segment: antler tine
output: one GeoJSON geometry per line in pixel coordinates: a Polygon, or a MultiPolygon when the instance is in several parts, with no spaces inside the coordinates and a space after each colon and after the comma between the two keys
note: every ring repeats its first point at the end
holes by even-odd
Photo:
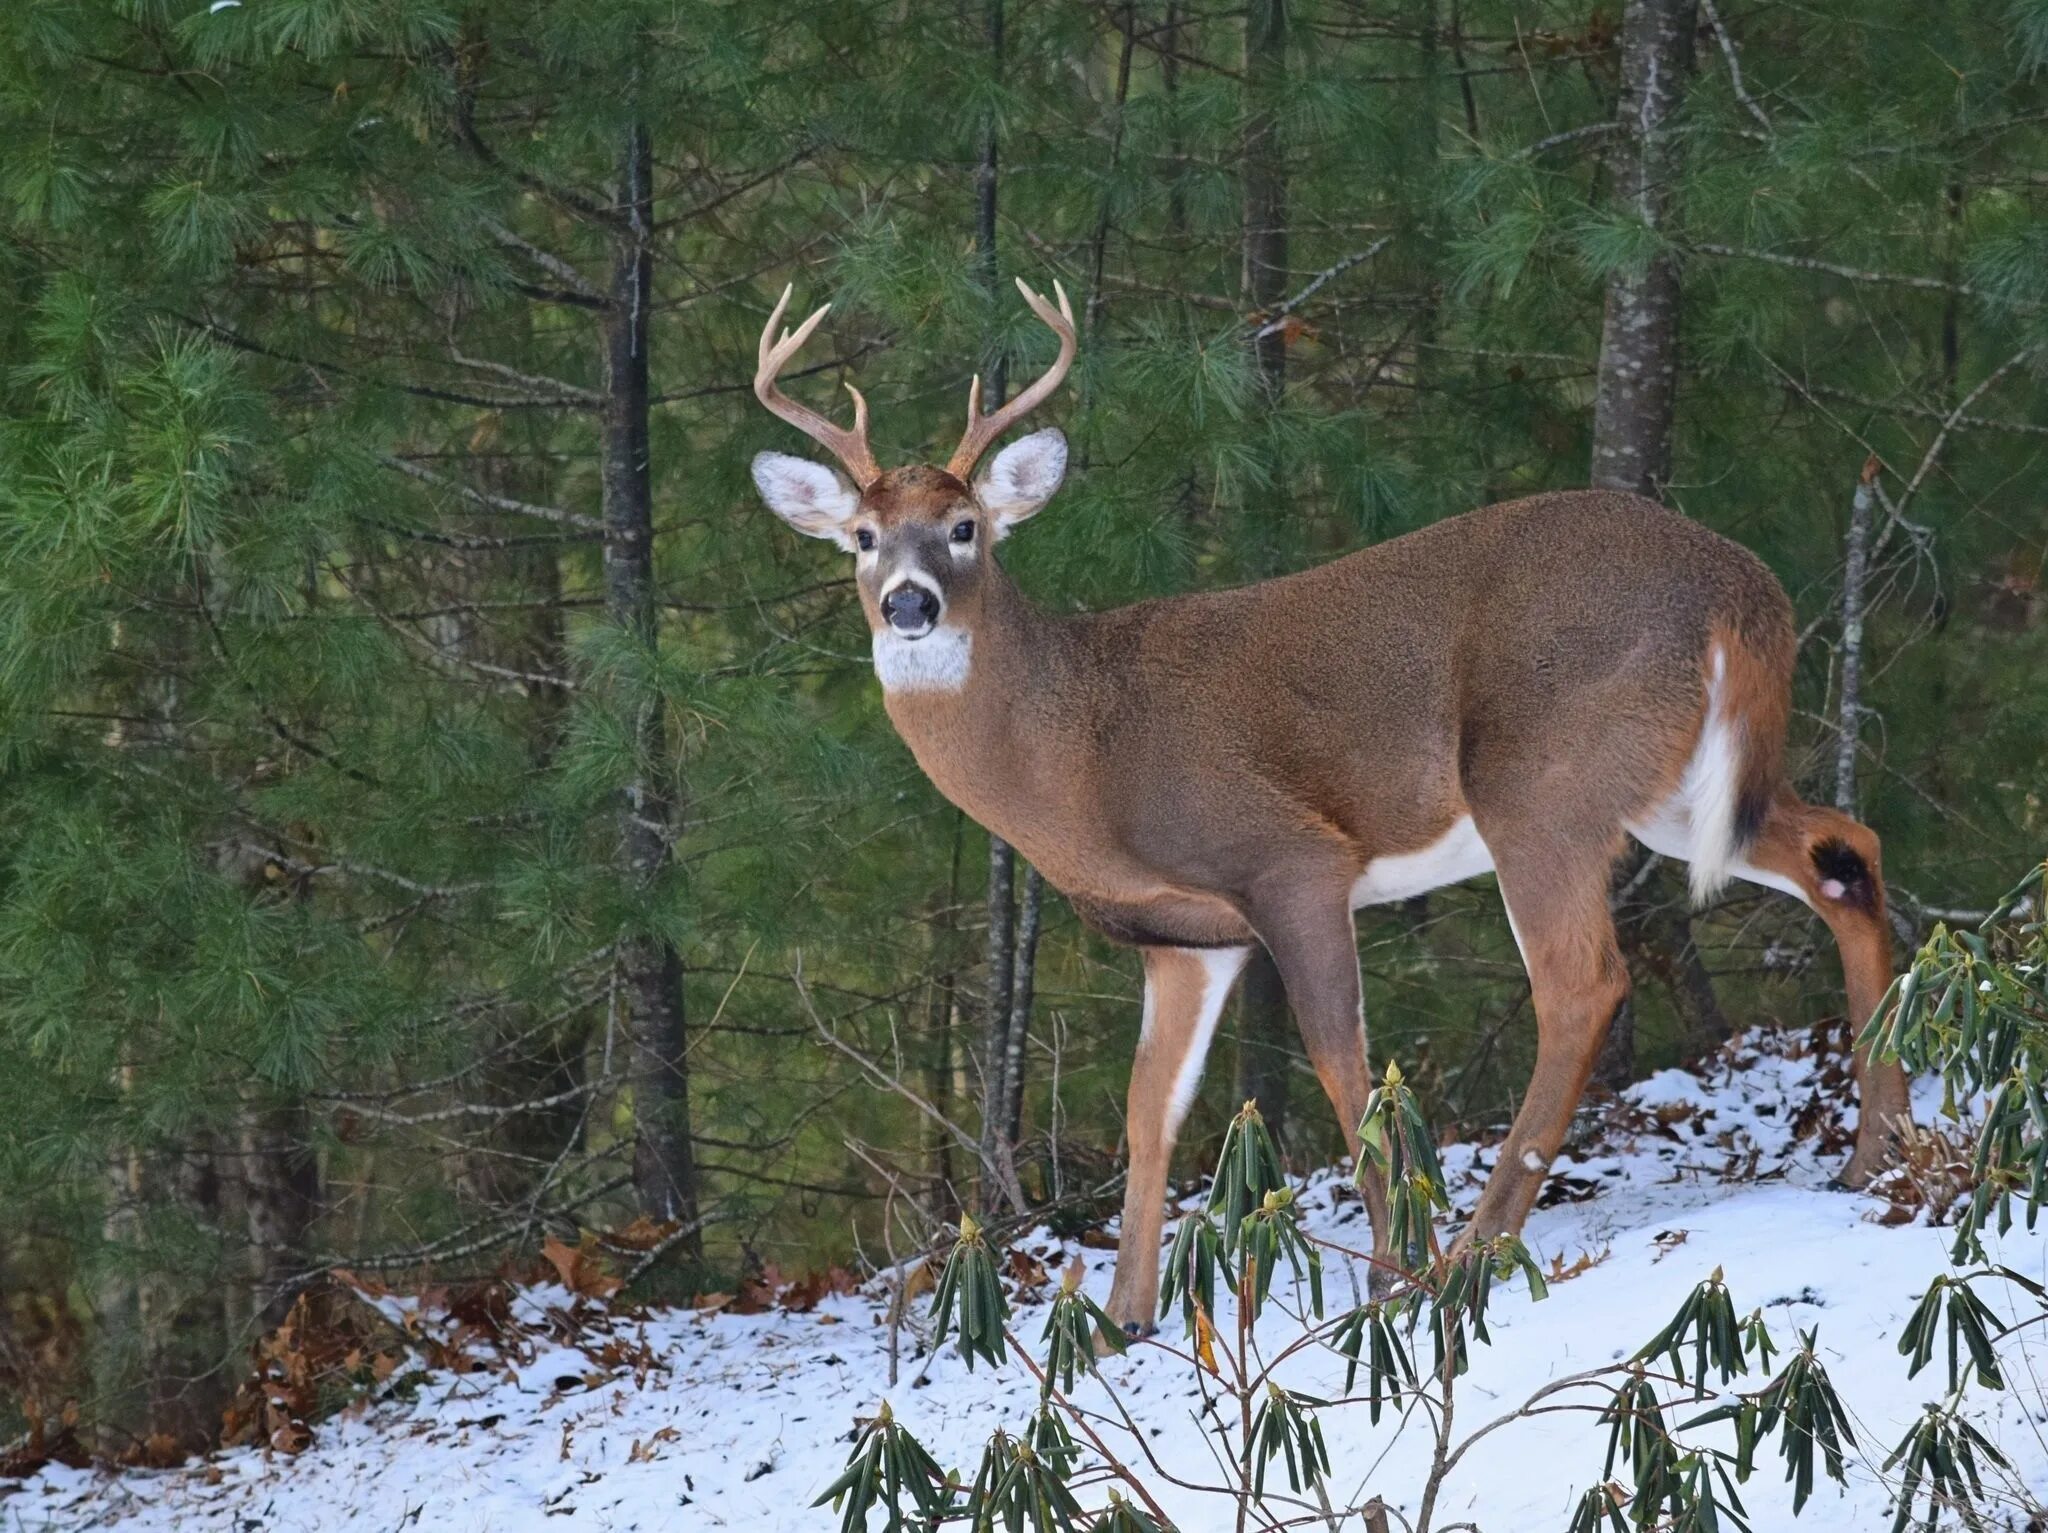
{"type": "Polygon", "coordinates": [[[970,384],[968,426],[946,469],[956,477],[965,479],[989,445],[1048,398],[1062,382],[1076,355],[1077,341],[1072,311],[1062,285],[1056,278],[1053,284],[1058,301],[1058,309],[1019,278],[1015,285],[1037,317],[1060,338],[1057,358],[1042,376],[1007,404],[985,416],[980,412],[981,382],[978,374],[970,384]]]}
{"type": "Polygon", "coordinates": [[[759,338],[754,390],[758,399],[771,412],[819,442],[837,457],[858,488],[864,489],[881,474],[867,442],[868,414],[864,398],[849,382],[846,386],[856,402],[853,429],[842,429],[784,394],[776,382],[781,371],[809,338],[831,308],[829,303],[816,310],[792,331],[784,330],[778,340],[774,338],[793,292],[793,283],[785,287],[759,338]]]}

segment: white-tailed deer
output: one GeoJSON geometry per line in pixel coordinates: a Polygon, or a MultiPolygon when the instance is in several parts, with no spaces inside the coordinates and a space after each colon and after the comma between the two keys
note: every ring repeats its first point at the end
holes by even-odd
{"type": "MultiPolygon", "coordinates": [[[[1531,982],[1539,1035],[1533,1077],[1470,1224],[1477,1235],[1518,1230],[1540,1191],[1628,981],[1608,911],[1610,872],[1627,836],[1688,864],[1696,898],[1735,876],[1790,893],[1820,914],[1840,946],[1852,1021],[1869,1018],[1889,986],[1890,960],[1877,836],[1857,821],[1794,796],[1781,771],[1795,644],[1791,605],[1775,577],[1748,551],[1645,498],[1605,491],[1554,493],[1487,507],[1285,578],[1087,614],[1047,612],[1007,579],[993,545],[1051,498],[1065,471],[1065,439],[1047,428],[1009,445],[971,482],[985,448],[1054,391],[1076,353],[1071,314],[1018,284],[1061,345],[1052,368],[1007,406],[984,417],[975,383],[966,434],[945,467],[877,468],[859,394],[851,432],[788,400],[775,380],[827,310],[776,338],[788,291],[762,332],[755,392],[767,408],[830,448],[850,478],[804,459],[763,452],[752,469],[767,504],[793,527],[851,551],[888,714],[940,792],[1031,860],[1092,929],[1142,950],[1146,995],[1128,1099],[1129,1177],[1110,1313],[1132,1328],[1149,1323],[1155,1304],[1168,1159],[1228,993],[1254,942],[1275,958],[1306,1047],[1352,1149],[1370,1084],[1353,911],[1493,871],[1531,982]]],[[[1899,1066],[1858,1058],[1861,1124],[1844,1180],[1860,1184],[1880,1167],[1909,1102],[1899,1066]]],[[[1367,1187],[1376,1243],[1385,1241],[1383,1199],[1367,1187]]]]}

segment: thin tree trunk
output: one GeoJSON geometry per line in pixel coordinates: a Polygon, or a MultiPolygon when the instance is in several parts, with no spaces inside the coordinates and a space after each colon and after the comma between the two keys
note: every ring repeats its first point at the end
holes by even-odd
{"type": "Polygon", "coordinates": [[[985,1178],[996,1184],[984,1192],[984,1207],[992,1206],[998,1192],[1021,1213],[1024,1205],[1014,1166],[1013,1147],[1007,1133],[1009,1040],[1013,973],[1014,889],[1014,852],[991,834],[986,903],[988,918],[985,961],[982,1124],[979,1150],[985,1178]]]}
{"type": "Polygon", "coordinates": [[[1005,1084],[1007,1099],[1005,1122],[1014,1161],[1014,1148],[1022,1140],[1022,1115],[1029,1019],[1035,988],[1035,965],[1041,925],[1043,882],[1036,869],[1026,864],[1011,976],[1011,1006],[1006,1047],[1005,1084]]]}
{"type": "Polygon", "coordinates": [[[1834,805],[1843,813],[1854,816],[1857,809],[1856,769],[1860,738],[1865,607],[1869,544],[1876,479],[1881,466],[1875,454],[1864,463],[1853,498],[1846,539],[1842,600],[1841,683],[1834,805]]]}
{"type": "MultiPolygon", "coordinates": [[[[1241,283],[1247,307],[1255,315],[1269,314],[1285,300],[1289,253],[1286,158],[1279,113],[1287,86],[1288,0],[1251,0],[1245,25],[1241,283]]],[[[1261,946],[1253,952],[1239,988],[1236,1075],[1238,1099],[1256,1101],[1276,1141],[1282,1139],[1286,1122],[1294,1035],[1283,981],[1270,955],[1261,946]]],[[[1248,560],[1254,577],[1277,573],[1275,524],[1285,515],[1285,466],[1275,463],[1271,510],[1245,529],[1248,560]]],[[[1277,407],[1285,389],[1287,332],[1277,327],[1252,341],[1263,403],[1268,410],[1277,407]]]]}
{"type": "MultiPolygon", "coordinates": [[[[1669,478],[1678,358],[1680,282],[1676,258],[1660,252],[1640,271],[1618,270],[1608,280],[1596,386],[1590,475],[1593,485],[1661,498],[1669,478]]],[[[1667,228],[1679,155],[1670,129],[1691,71],[1696,0],[1629,0],[1624,9],[1621,46],[1622,91],[1617,110],[1622,142],[1614,167],[1615,197],[1651,230],[1667,228]]],[[[1617,1088],[1634,1078],[1637,1036],[1635,1004],[1630,998],[1614,1018],[1595,1068],[1595,1079],[1617,1088]]],[[[1697,968],[1673,995],[1712,990],[1695,948],[1688,942],[1682,952],[1660,954],[1657,962],[1697,968]]],[[[1641,906],[1617,912],[1625,949],[1658,941],[1641,906]]]]}
{"type": "MultiPolygon", "coordinates": [[[[1172,121],[1167,144],[1170,166],[1168,174],[1167,225],[1169,233],[1177,238],[1186,234],[1187,228],[1186,198],[1183,184],[1184,144],[1176,116],[1172,121]]],[[[1179,90],[1179,59],[1182,37],[1182,6],[1169,0],[1160,37],[1162,78],[1162,90],[1171,102],[1179,90]]]]}
{"type": "MultiPolygon", "coordinates": [[[[956,972],[960,964],[954,918],[959,906],[959,879],[965,816],[956,809],[952,813],[953,829],[948,881],[932,923],[931,978],[926,1005],[924,1090],[927,1100],[950,1119],[955,1075],[954,1015],[957,1004],[956,972]]],[[[932,1192],[925,1212],[934,1225],[950,1225],[961,1211],[954,1137],[941,1124],[926,1124],[925,1155],[932,1192]]]]}
{"type": "MultiPolygon", "coordinates": [[[[997,1184],[983,1193],[984,1206],[992,1206],[997,1191],[1020,1213],[1026,1206],[1014,1166],[1014,1144],[1009,1133],[1011,1089],[1007,1073],[1012,1051],[1010,1033],[1015,1015],[1013,984],[1015,969],[1015,850],[993,833],[989,834],[987,983],[985,988],[983,1109],[980,1150],[984,1176],[997,1184]]],[[[975,250],[977,275],[991,302],[996,299],[999,172],[998,126],[992,113],[984,125],[976,178],[975,250]]],[[[1004,0],[984,0],[984,38],[993,71],[1000,75],[1004,51],[1004,0]]],[[[988,358],[983,387],[990,408],[998,407],[1006,400],[1007,358],[999,348],[988,358]]]]}
{"type": "MultiPolygon", "coordinates": [[[[649,652],[657,645],[649,434],[649,346],[651,293],[652,159],[648,132],[637,123],[625,134],[617,202],[625,223],[614,235],[612,278],[603,322],[605,395],[601,421],[606,615],[649,652]]],[[[650,1218],[695,1223],[699,1212],[699,1186],[690,1128],[682,963],[672,942],[644,933],[620,943],[619,972],[630,1010],[634,1125],[633,1181],[639,1209],[650,1218]]],[[[658,693],[643,685],[629,701],[637,760],[618,815],[620,873],[637,896],[648,897],[669,863],[672,830],[678,808],[658,775],[665,737],[664,709],[658,693]]],[[[700,1236],[692,1234],[682,1241],[686,1256],[701,1256],[700,1236]]]]}

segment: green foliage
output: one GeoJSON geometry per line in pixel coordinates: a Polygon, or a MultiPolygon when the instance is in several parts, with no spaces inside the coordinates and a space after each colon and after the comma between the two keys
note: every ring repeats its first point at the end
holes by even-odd
{"type": "Polygon", "coordinates": [[[2048,863],[2042,863],[2005,894],[1977,931],[1958,931],[1938,923],[1860,1036],[1864,1044],[1898,1056],[1909,1070],[1939,1073],[1944,1084],[1946,1111],[1955,1116],[1958,1104],[1983,1091],[1992,1094],[1971,1162],[1971,1193],[1958,1222],[1952,1259],[1958,1264],[1985,1258],[1981,1234],[1994,1223],[2001,1234],[2011,1227],[2016,1199],[2031,1230],[2048,1195],[2048,982],[2048,922],[2042,914],[2048,891],[2048,863]]]}
{"type": "Polygon", "coordinates": [[[1254,1494],[1263,1496],[1267,1469],[1276,1457],[1284,1457],[1289,1487],[1298,1492],[1318,1485],[1330,1474],[1330,1460],[1315,1410],[1330,1403],[1269,1384],[1252,1422],[1243,1450],[1243,1460],[1252,1477],[1254,1494]]]}
{"type": "Polygon", "coordinates": [[[995,1260],[979,1225],[970,1216],[962,1215],[957,1241],[952,1246],[933,1294],[932,1313],[939,1322],[933,1346],[943,1345],[947,1335],[957,1331],[957,1349],[971,1371],[977,1355],[998,1368],[1007,1356],[1008,1301],[998,1277],[995,1260]]]}
{"type": "Polygon", "coordinates": [[[1977,1294],[1971,1284],[1976,1279],[1994,1277],[2017,1284],[2040,1299],[2045,1293],[2039,1284],[2005,1267],[1979,1273],[1939,1275],[1932,1281],[1901,1334],[1897,1350],[1910,1360],[1907,1377],[1915,1377],[1931,1361],[1944,1310],[1946,1314],[1948,1391],[1959,1391],[1965,1379],[1964,1354],[1977,1382],[1986,1388],[2001,1389],[2006,1386],[1993,1344],[2008,1328],[1977,1294]]]}
{"type": "Polygon", "coordinates": [[[1734,1421],[1738,1445],[1734,1461],[1737,1481],[1746,1480],[1753,1467],[1756,1447],[1777,1431],[1787,1479],[1794,1486],[1793,1507],[1796,1516],[1812,1493],[1816,1463],[1837,1484],[1844,1480],[1843,1444],[1855,1444],[1846,1411],[1815,1352],[1815,1332],[1805,1332],[1785,1367],[1764,1389],[1702,1415],[1687,1425],[1726,1420],[1734,1421]]]}
{"type": "Polygon", "coordinates": [[[1066,1484],[1077,1451],[1060,1417],[1042,1409],[1024,1440],[1013,1439],[1000,1429],[991,1437],[967,1495],[973,1533],[1021,1533],[1028,1528],[1033,1533],[1072,1533],[1085,1512],[1066,1484]]]}
{"type": "Polygon", "coordinates": [[[1923,1417],[1907,1433],[1881,1466],[1887,1474],[1896,1470],[1900,1477],[1892,1533],[1902,1533],[1914,1521],[1914,1502],[1923,1491],[1928,1496],[1922,1533],[1933,1533],[1951,1507],[1963,1509],[1966,1526],[1982,1526],[1970,1509],[1985,1495],[1978,1461],[2006,1468],[2009,1463],[1997,1447],[1957,1414],[1953,1400],[1947,1407],[1929,1404],[1923,1417]]]}
{"type": "Polygon", "coordinates": [[[1377,1426],[1384,1405],[1397,1405],[1403,1391],[1417,1388],[1417,1378],[1399,1327],[1400,1305],[1375,1300],[1356,1307],[1342,1319],[1332,1337],[1332,1346],[1347,1359],[1344,1389],[1347,1395],[1352,1392],[1361,1360],[1368,1370],[1368,1397],[1371,1422],[1377,1426]]]}
{"type": "Polygon", "coordinates": [[[1759,1310],[1746,1323],[1738,1322],[1720,1268],[1693,1290],[1668,1325],[1635,1355],[1637,1361],[1649,1361],[1663,1354],[1679,1382],[1687,1382],[1685,1352],[1687,1337],[1691,1337],[1693,1360],[1690,1381],[1696,1398],[1703,1398],[1710,1364],[1724,1383],[1748,1370],[1748,1352],[1761,1352],[1767,1364],[1771,1344],[1759,1310]]]}
{"type": "Polygon", "coordinates": [[[1437,1252],[1433,1216],[1450,1208],[1432,1134],[1413,1091],[1407,1085],[1397,1065],[1389,1061],[1383,1083],[1370,1094],[1359,1127],[1362,1154],[1354,1177],[1377,1176],[1385,1187],[1389,1211],[1388,1242],[1398,1266],[1407,1273],[1417,1273],[1437,1252]]]}
{"type": "Polygon", "coordinates": [[[1122,1327],[1110,1318],[1079,1286],[1080,1273],[1078,1264],[1063,1278],[1061,1290],[1050,1307],[1041,1340],[1048,1345],[1043,1367],[1046,1392],[1056,1385],[1063,1391],[1072,1392],[1076,1371],[1094,1371],[1097,1345],[1120,1356],[1129,1344],[1122,1327]]]}
{"type": "Polygon", "coordinates": [[[918,1527],[934,1528],[953,1501],[955,1490],[922,1445],[896,1419],[885,1400],[875,1416],[862,1424],[845,1470],[812,1504],[841,1510],[841,1533],[864,1533],[871,1511],[880,1506],[884,1511],[883,1533],[906,1533],[918,1527]]]}

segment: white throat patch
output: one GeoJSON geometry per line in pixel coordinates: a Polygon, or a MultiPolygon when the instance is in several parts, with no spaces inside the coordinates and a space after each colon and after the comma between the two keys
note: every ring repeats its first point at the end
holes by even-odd
{"type": "Polygon", "coordinates": [[[965,686],[971,667],[972,633],[964,629],[940,626],[918,640],[907,639],[887,629],[873,634],[872,649],[876,673],[884,689],[891,692],[957,692],[965,686]]]}

